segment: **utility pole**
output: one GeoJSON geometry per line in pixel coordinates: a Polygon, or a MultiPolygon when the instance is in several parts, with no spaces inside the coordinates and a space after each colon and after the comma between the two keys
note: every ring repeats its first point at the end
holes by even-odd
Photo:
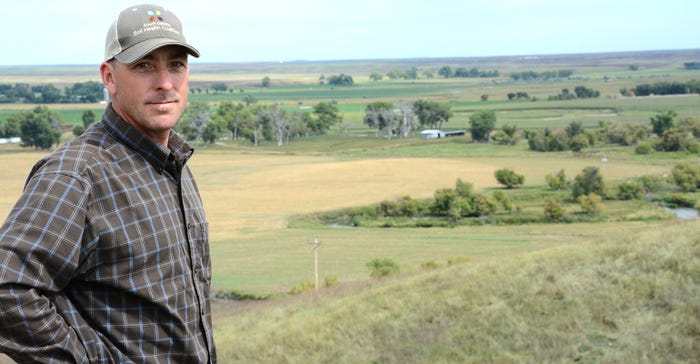
{"type": "Polygon", "coordinates": [[[314,251],[314,266],[315,286],[315,290],[316,294],[318,294],[319,288],[319,284],[318,263],[318,248],[321,244],[321,242],[318,238],[318,236],[315,236],[313,241],[308,243],[308,244],[312,246],[314,251]]]}

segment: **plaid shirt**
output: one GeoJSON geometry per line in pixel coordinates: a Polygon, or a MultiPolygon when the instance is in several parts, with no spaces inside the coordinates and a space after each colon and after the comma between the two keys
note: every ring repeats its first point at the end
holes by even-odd
{"type": "Polygon", "coordinates": [[[81,136],[63,146],[36,164],[31,172],[22,195],[0,229],[0,349],[19,362],[196,363],[216,362],[209,299],[211,272],[206,219],[197,187],[186,163],[193,151],[176,133],[171,133],[168,149],[155,143],[121,119],[109,104],[101,122],[92,126],[81,136]]]}

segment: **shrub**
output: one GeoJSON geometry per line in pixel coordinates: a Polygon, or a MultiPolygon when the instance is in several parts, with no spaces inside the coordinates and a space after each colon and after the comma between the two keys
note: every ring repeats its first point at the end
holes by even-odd
{"type": "Polygon", "coordinates": [[[652,146],[648,143],[641,143],[635,148],[635,152],[636,154],[645,155],[649,154],[653,152],[653,150],[652,146]]]}
{"type": "Polygon", "coordinates": [[[495,191],[493,195],[493,197],[496,201],[501,203],[501,205],[506,212],[511,212],[513,208],[512,203],[510,198],[505,192],[501,191],[495,191]]]}
{"type": "Polygon", "coordinates": [[[496,201],[488,196],[481,194],[475,194],[472,199],[471,204],[472,202],[473,214],[475,216],[487,216],[496,211],[497,207],[496,201]]]}
{"type": "Polygon", "coordinates": [[[569,147],[572,151],[576,152],[580,152],[583,149],[589,147],[590,144],[588,136],[581,134],[580,134],[573,137],[569,140],[569,147]]]}
{"type": "Polygon", "coordinates": [[[270,297],[263,295],[259,295],[241,292],[234,290],[226,290],[219,288],[216,292],[214,296],[217,298],[222,299],[242,301],[249,300],[256,300],[254,301],[265,300],[270,297]]]}
{"type": "Polygon", "coordinates": [[[549,174],[545,176],[546,184],[552,189],[558,191],[565,190],[567,187],[567,183],[565,173],[563,169],[555,175],[549,174]]]}
{"type": "Polygon", "coordinates": [[[473,186],[472,184],[468,182],[464,182],[460,179],[458,179],[455,186],[455,191],[457,195],[457,196],[461,197],[470,198],[473,192],[473,186]]]}
{"type": "Polygon", "coordinates": [[[474,214],[474,207],[472,203],[472,200],[468,198],[459,197],[451,202],[448,215],[451,219],[456,220],[460,219],[461,217],[465,217],[470,216],[474,214]]]}
{"type": "Polygon", "coordinates": [[[448,265],[452,265],[456,264],[465,263],[471,260],[471,258],[467,256],[454,256],[456,257],[452,257],[448,258],[447,263],[448,265]]]}
{"type": "Polygon", "coordinates": [[[367,262],[367,267],[371,268],[370,277],[375,278],[380,278],[400,273],[399,272],[399,265],[392,260],[387,258],[381,259],[375,259],[368,263],[367,262]]]}
{"type": "Polygon", "coordinates": [[[398,203],[398,207],[401,215],[409,217],[415,216],[419,213],[420,209],[420,202],[414,199],[409,196],[403,196],[398,203]]]}
{"type": "Polygon", "coordinates": [[[639,199],[643,197],[644,193],[644,187],[640,182],[636,181],[628,181],[619,185],[618,186],[618,190],[617,197],[621,200],[628,200],[639,199]]]}
{"type": "Polygon", "coordinates": [[[315,286],[314,282],[306,281],[308,282],[303,282],[295,286],[290,289],[290,294],[297,295],[295,294],[300,294],[304,292],[313,291],[315,290],[315,286]]]}
{"type": "Polygon", "coordinates": [[[555,197],[550,197],[545,201],[544,208],[544,214],[546,219],[551,222],[559,222],[563,221],[564,216],[565,212],[563,208],[559,199],[555,197]]]}
{"type": "Polygon", "coordinates": [[[674,206],[681,207],[695,207],[696,201],[696,200],[689,196],[685,195],[681,193],[673,193],[670,197],[670,201],[674,206]]]}
{"type": "Polygon", "coordinates": [[[499,170],[495,171],[495,177],[500,184],[504,185],[509,189],[519,185],[523,185],[525,177],[522,175],[516,173],[512,170],[504,168],[499,170]]]}
{"type": "Polygon", "coordinates": [[[602,197],[594,193],[591,194],[579,196],[578,201],[581,207],[582,211],[588,214],[598,214],[603,210],[604,206],[602,203],[602,197]]]}
{"type": "Polygon", "coordinates": [[[435,191],[434,196],[434,200],[433,204],[431,208],[431,213],[436,216],[448,216],[450,212],[451,205],[455,199],[455,190],[448,188],[443,188],[435,191]]]}
{"type": "Polygon", "coordinates": [[[585,168],[580,174],[575,177],[571,187],[573,198],[576,199],[582,195],[587,195],[591,193],[595,193],[599,195],[604,195],[605,188],[602,176],[599,172],[599,168],[590,166],[585,168]]]}
{"type": "Polygon", "coordinates": [[[432,260],[424,262],[421,264],[421,268],[428,270],[430,270],[435,269],[439,267],[439,264],[436,262],[432,260]]]}
{"type": "Polygon", "coordinates": [[[397,203],[393,201],[390,201],[386,200],[381,202],[380,203],[378,207],[378,212],[380,216],[389,217],[393,217],[400,216],[399,207],[397,203]]]}
{"type": "Polygon", "coordinates": [[[337,277],[333,276],[327,276],[329,277],[324,277],[324,284],[323,282],[324,287],[330,287],[339,284],[339,281],[337,277]]]}
{"type": "Polygon", "coordinates": [[[696,191],[699,186],[700,188],[700,168],[691,164],[687,162],[682,162],[675,165],[671,170],[674,182],[685,192],[692,192],[696,191]]]}
{"type": "Polygon", "coordinates": [[[653,175],[646,175],[638,178],[639,183],[641,183],[643,187],[645,192],[649,193],[658,191],[662,188],[663,180],[661,177],[653,175]]]}

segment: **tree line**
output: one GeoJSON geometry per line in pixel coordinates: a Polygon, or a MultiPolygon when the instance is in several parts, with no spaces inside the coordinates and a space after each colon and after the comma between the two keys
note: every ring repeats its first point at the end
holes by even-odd
{"type": "Polygon", "coordinates": [[[52,84],[30,85],[25,83],[5,84],[0,84],[0,103],[40,103],[44,104],[63,103],[95,103],[103,100],[104,96],[104,87],[102,83],[94,81],[89,81],[81,83],[76,83],[61,90],[52,84]]]}
{"type": "Polygon", "coordinates": [[[700,81],[694,80],[686,82],[659,82],[651,84],[641,84],[631,89],[624,88],[620,90],[620,94],[627,96],[639,96],[662,95],[676,95],[700,93],[700,81]]]}

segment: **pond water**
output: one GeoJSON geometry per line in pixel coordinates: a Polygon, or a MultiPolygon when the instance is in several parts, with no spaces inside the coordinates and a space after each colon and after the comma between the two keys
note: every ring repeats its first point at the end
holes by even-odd
{"type": "Polygon", "coordinates": [[[697,219],[698,217],[698,210],[693,208],[674,208],[669,210],[673,211],[679,219],[688,220],[697,219]]]}

